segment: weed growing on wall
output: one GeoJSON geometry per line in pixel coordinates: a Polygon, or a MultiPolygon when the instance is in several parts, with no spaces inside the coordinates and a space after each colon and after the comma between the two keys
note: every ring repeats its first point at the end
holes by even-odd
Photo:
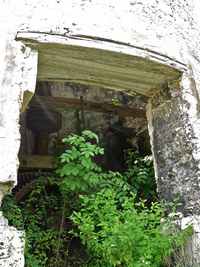
{"type": "Polygon", "coordinates": [[[65,149],[59,158],[57,167],[51,177],[38,177],[32,190],[21,203],[16,203],[12,195],[5,198],[3,206],[4,213],[11,223],[20,229],[26,229],[26,249],[25,254],[27,267],[63,267],[67,266],[108,267],[161,267],[175,250],[184,243],[189,234],[184,232],[177,231],[171,222],[165,218],[165,209],[163,205],[152,201],[156,199],[155,186],[152,163],[150,159],[140,157],[133,152],[129,152],[128,161],[128,170],[122,174],[117,172],[105,171],[96,163],[95,159],[103,154],[103,149],[99,147],[98,138],[95,134],[89,131],[83,131],[82,135],[71,135],[63,139],[65,149]]]}

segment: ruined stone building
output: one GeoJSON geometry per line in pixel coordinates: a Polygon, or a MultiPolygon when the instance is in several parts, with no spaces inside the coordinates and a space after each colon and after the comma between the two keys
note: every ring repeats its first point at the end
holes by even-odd
{"type": "MultiPolygon", "coordinates": [[[[122,92],[130,96],[131,107],[125,111],[132,112],[132,119],[144,117],[146,113],[159,197],[168,200],[173,200],[178,193],[181,197],[182,207],[182,227],[192,223],[194,228],[194,235],[191,243],[192,255],[200,265],[200,110],[200,2],[196,0],[66,0],[36,0],[32,1],[24,0],[0,0],[0,7],[0,160],[0,199],[17,184],[17,172],[19,165],[18,154],[21,140],[19,128],[19,122],[27,111],[27,107],[32,100],[32,107],[42,104],[43,99],[49,105],[54,105],[55,98],[59,98],[55,104],[62,106],[66,104],[64,97],[73,97],[69,93],[65,96],[66,87],[70,84],[76,84],[84,86],[92,92],[93,88],[101,89],[105,91],[104,98],[106,107],[107,90],[114,90],[122,92]],[[51,92],[43,94],[41,89],[36,95],[37,88],[43,88],[43,83],[48,83],[51,92]]],[[[23,255],[24,243],[23,233],[8,225],[6,220],[1,213],[0,220],[0,266],[4,267],[13,266],[19,267],[24,266],[24,259],[23,255]]],[[[62,127],[58,124],[54,125],[49,122],[40,131],[45,134],[51,134],[62,127]]],[[[37,119],[31,118],[28,127],[34,131],[37,119]]],[[[30,147],[25,149],[25,154],[30,154],[30,147]]],[[[77,98],[78,103],[81,107],[81,99],[77,98]]],[[[95,101],[95,97],[87,101],[95,101]]],[[[56,112],[51,116],[59,116],[56,112]]],[[[107,109],[113,108],[108,105],[107,109]]]]}

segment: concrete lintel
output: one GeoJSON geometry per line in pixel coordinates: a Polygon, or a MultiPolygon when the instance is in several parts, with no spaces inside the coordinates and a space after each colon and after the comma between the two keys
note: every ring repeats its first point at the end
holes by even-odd
{"type": "Polygon", "coordinates": [[[18,32],[16,38],[16,39],[21,41],[27,45],[36,46],[41,43],[51,43],[67,45],[78,46],[100,49],[115,52],[141,57],[147,59],[158,62],[176,69],[182,72],[187,70],[187,65],[172,57],[170,57],[144,47],[139,47],[139,46],[128,43],[121,42],[110,39],[101,38],[96,36],[76,35],[70,35],[54,34],[46,32],[38,32],[30,31],[28,32],[18,32]]]}
{"type": "Polygon", "coordinates": [[[70,36],[36,32],[18,32],[16,40],[20,41],[34,49],[38,50],[39,58],[37,79],[41,81],[65,81],[86,84],[95,85],[103,88],[123,91],[131,95],[143,95],[149,97],[153,96],[165,83],[171,82],[180,78],[182,72],[186,71],[187,67],[180,62],[171,58],[147,49],[142,48],[128,44],[96,37],[78,36],[70,36]]]}

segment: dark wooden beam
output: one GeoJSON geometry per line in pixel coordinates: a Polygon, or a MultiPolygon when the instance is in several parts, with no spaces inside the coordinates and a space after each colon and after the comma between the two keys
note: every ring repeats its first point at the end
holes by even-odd
{"type": "Polygon", "coordinates": [[[45,155],[22,155],[19,157],[20,165],[20,169],[43,169],[50,170],[54,168],[55,168],[55,160],[53,156],[45,155]]]}
{"type": "Polygon", "coordinates": [[[32,107],[46,108],[50,110],[54,110],[69,109],[69,108],[76,109],[84,109],[85,111],[89,111],[107,113],[113,113],[117,114],[122,117],[143,117],[143,119],[146,115],[145,110],[143,109],[136,108],[124,106],[120,104],[116,104],[103,102],[103,103],[89,101],[85,100],[70,98],[61,97],[43,96],[34,96],[31,101],[29,106],[32,107]]]}

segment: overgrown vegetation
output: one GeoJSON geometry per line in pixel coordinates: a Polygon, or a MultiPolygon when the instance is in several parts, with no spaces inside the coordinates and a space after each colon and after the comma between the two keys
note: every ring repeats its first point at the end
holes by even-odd
{"type": "Polygon", "coordinates": [[[65,150],[59,158],[57,168],[54,174],[49,178],[39,177],[35,183],[35,187],[22,203],[16,203],[13,196],[6,197],[3,206],[3,210],[10,223],[20,229],[26,229],[26,267],[63,267],[67,266],[108,267],[163,267],[168,257],[173,254],[174,249],[180,247],[185,241],[191,231],[183,232],[177,231],[171,222],[165,218],[165,207],[156,201],[155,185],[152,162],[149,158],[143,159],[129,150],[128,162],[128,170],[123,174],[116,172],[105,171],[95,162],[95,158],[103,154],[103,149],[99,147],[98,138],[95,134],[89,131],[83,131],[82,135],[71,135],[64,139],[65,150]]]}

